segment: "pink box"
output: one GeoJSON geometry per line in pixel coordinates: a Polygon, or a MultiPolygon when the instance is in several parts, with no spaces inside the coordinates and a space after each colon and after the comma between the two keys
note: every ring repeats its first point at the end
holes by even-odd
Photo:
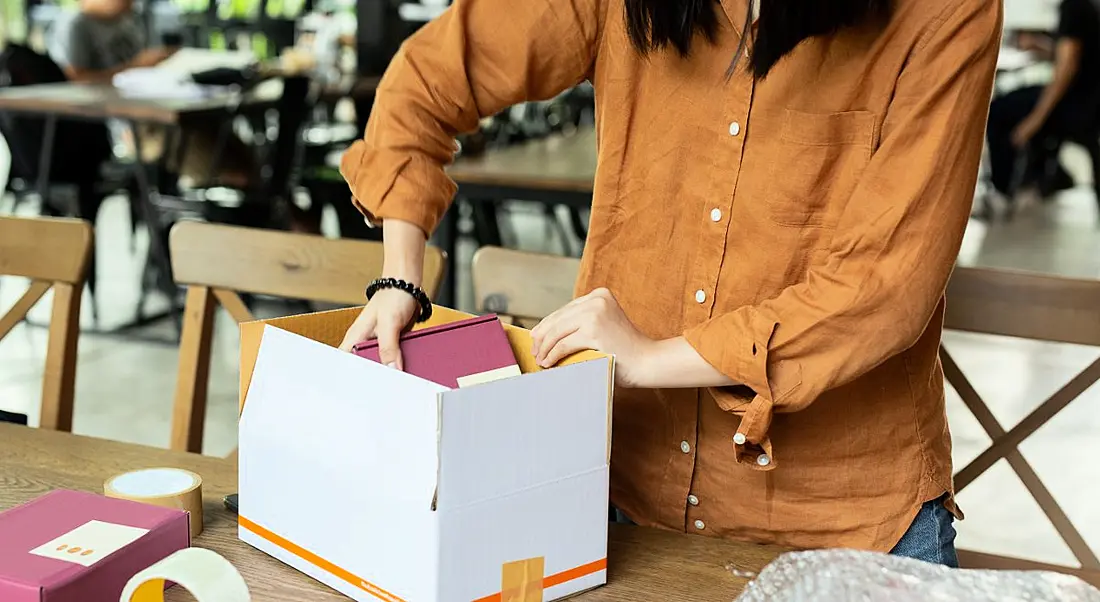
{"type": "Polygon", "coordinates": [[[57,490],[0,514],[0,602],[104,602],[118,600],[127,581],[137,573],[173,553],[190,545],[189,514],[184,511],[163,508],[76,491],[57,490]]]}
{"type": "MultiPolygon", "coordinates": [[[[447,387],[456,388],[460,386],[459,379],[517,365],[517,361],[502,324],[497,315],[486,315],[412,331],[401,336],[399,344],[401,349],[405,372],[447,387]]],[[[353,346],[354,354],[376,362],[380,362],[377,338],[353,346]]]]}

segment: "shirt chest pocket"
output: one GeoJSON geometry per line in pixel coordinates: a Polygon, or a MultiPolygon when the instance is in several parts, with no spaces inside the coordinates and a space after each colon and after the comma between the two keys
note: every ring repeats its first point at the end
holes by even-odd
{"type": "Polygon", "coordinates": [[[865,111],[854,111],[831,113],[809,113],[786,109],[765,186],[764,202],[768,216],[774,222],[782,226],[827,228],[834,226],[860,178],[872,154],[875,142],[875,114],[865,111]]]}

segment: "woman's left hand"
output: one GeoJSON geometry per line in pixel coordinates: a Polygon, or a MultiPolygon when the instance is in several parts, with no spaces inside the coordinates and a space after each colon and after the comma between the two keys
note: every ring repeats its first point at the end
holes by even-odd
{"type": "Polygon", "coordinates": [[[644,369],[639,367],[656,342],[640,332],[630,321],[611,292],[607,289],[601,288],[575,300],[551,314],[533,329],[533,353],[538,364],[544,368],[549,368],[561,360],[576,352],[590,349],[614,355],[616,380],[622,386],[637,386],[639,373],[644,369]]]}

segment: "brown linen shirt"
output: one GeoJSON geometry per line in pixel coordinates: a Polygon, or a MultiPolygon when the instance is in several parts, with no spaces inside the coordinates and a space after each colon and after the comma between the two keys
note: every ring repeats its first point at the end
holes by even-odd
{"type": "Polygon", "coordinates": [[[643,58],[633,50],[624,31],[622,0],[458,0],[445,14],[407,41],[382,80],[365,139],[346,153],[342,169],[366,215],[410,221],[432,231],[457,190],[443,170],[455,151],[453,135],[476,127],[479,119],[520,101],[547,98],[587,78],[595,85],[599,149],[590,230],[576,292],[608,287],[640,330],[654,339],[684,335],[702,357],[743,386],[711,390],[619,390],[616,395],[611,493],[613,503],[640,524],[801,547],[842,546],[888,551],[900,539],[922,504],[952,490],[952,471],[939,348],[945,290],[970,211],[1001,30],[1001,3],[990,0],[897,0],[889,22],[805,41],[758,82],[740,68],[728,81],[724,76],[739,40],[747,0],[722,0],[722,27],[715,44],[698,41],[687,60],[665,51],[643,58]]]}

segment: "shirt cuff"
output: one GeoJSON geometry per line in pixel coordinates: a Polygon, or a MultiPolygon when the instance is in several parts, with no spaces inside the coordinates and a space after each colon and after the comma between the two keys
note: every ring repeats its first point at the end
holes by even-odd
{"type": "Polygon", "coordinates": [[[768,433],[774,411],[773,385],[768,375],[770,344],[780,322],[774,317],[748,307],[703,323],[685,332],[685,339],[706,361],[734,381],[751,389],[755,394],[751,402],[744,404],[742,398],[720,391],[715,391],[715,398],[721,409],[741,416],[741,423],[733,437],[734,457],[737,462],[759,470],[772,470],[778,465],[768,433]]]}
{"type": "Polygon", "coordinates": [[[370,149],[364,141],[358,141],[351,146],[341,159],[341,172],[351,188],[353,203],[370,224],[377,225],[388,218],[414,223],[430,236],[446,211],[458,188],[440,165],[425,157],[402,155],[370,149]]]}

